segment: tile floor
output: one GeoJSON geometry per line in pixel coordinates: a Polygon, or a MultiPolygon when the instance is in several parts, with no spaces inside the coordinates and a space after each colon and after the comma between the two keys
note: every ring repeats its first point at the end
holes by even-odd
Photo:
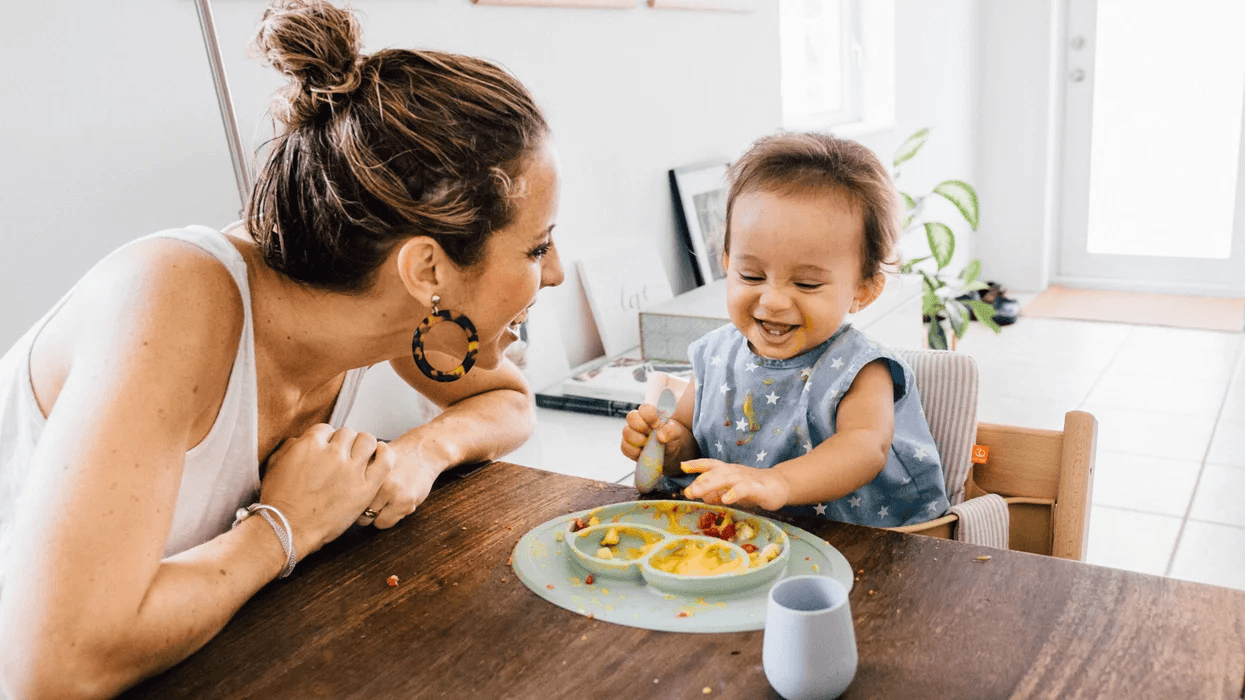
{"type": "MultiPolygon", "coordinates": [[[[1059,430],[1066,410],[1080,409],[1094,413],[1100,424],[1086,561],[1096,564],[1245,589],[1245,373],[1242,334],[1024,317],[997,336],[974,326],[959,347],[977,359],[981,370],[979,420],[1059,430]]],[[[529,443],[506,459],[565,473],[608,481],[629,481],[633,467],[618,451],[622,420],[539,408],[538,431],[529,443]]]]}

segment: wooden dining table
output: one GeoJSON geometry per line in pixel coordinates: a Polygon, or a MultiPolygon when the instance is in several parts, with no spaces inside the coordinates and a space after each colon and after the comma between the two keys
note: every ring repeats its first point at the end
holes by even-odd
{"type": "MultiPolygon", "coordinates": [[[[526,589],[507,562],[518,539],[534,526],[570,512],[638,498],[635,489],[499,462],[446,474],[417,511],[390,530],[354,529],[298,565],[292,576],[264,587],[205,647],[178,665],[128,691],[126,698],[402,699],[411,698],[551,699],[662,698],[777,698],[761,667],[763,631],[705,634],[659,632],[600,621],[555,606],[526,589]]],[[[859,652],[859,671],[843,698],[1111,698],[1240,699],[1245,691],[1245,592],[1040,556],[815,519],[780,517],[823,538],[847,557],[857,577],[849,598],[859,652]]]]}

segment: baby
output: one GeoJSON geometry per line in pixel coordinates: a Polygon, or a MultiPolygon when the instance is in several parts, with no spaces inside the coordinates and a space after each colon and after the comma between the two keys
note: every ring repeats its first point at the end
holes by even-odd
{"type": "MultiPolygon", "coordinates": [[[[854,142],[816,133],[786,133],[759,139],[732,168],[724,248],[730,324],[707,334],[688,347],[695,380],[682,394],[672,419],[654,433],[665,446],[664,475],[657,487],[710,503],[741,504],[880,527],[916,524],[942,515],[949,508],[939,456],[923,413],[912,369],[843,321],[875,300],[885,284],[883,265],[889,262],[899,229],[894,190],[884,166],[870,150],[854,142]]],[[[656,406],[645,404],[628,414],[621,447],[626,456],[635,460],[659,421],[656,406]]]]}

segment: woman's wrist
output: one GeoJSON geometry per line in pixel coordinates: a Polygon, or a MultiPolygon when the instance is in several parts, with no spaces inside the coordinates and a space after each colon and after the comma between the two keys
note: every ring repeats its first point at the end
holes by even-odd
{"type": "Polygon", "coordinates": [[[395,454],[395,469],[400,469],[407,464],[415,463],[438,474],[461,463],[463,459],[454,445],[443,438],[418,428],[406,433],[398,439],[388,443],[395,454]]]}
{"type": "MultiPolygon", "coordinates": [[[[292,533],[288,548],[276,531],[283,526],[280,519],[274,518],[275,527],[257,512],[236,521],[232,529],[240,532],[253,544],[249,549],[257,553],[267,577],[271,579],[280,578],[288,565],[291,552],[299,559],[304,554],[292,540],[292,533]]],[[[247,510],[243,508],[239,512],[247,510]]]]}

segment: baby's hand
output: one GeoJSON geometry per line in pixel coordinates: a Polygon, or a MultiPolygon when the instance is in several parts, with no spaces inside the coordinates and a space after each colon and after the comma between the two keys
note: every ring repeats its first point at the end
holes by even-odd
{"type": "MultiPolygon", "coordinates": [[[[628,413],[622,435],[621,450],[623,454],[633,461],[638,459],[643,447],[656,426],[660,421],[658,410],[654,405],[645,403],[628,413]]],[[[670,421],[657,432],[657,440],[665,445],[674,435],[675,430],[672,426],[676,421],[670,421]]]]}
{"type": "Polygon", "coordinates": [[[663,473],[670,476],[681,474],[678,466],[683,460],[697,455],[696,442],[690,430],[676,419],[672,418],[655,431],[654,427],[659,423],[659,416],[656,407],[650,404],[642,404],[639,408],[628,413],[626,417],[627,423],[623,430],[621,452],[631,460],[637,460],[646,442],[653,436],[665,446],[664,455],[663,473]]]}
{"type": "Polygon", "coordinates": [[[696,459],[683,462],[682,467],[684,472],[701,474],[684,492],[688,498],[698,499],[710,504],[729,504],[755,505],[767,510],[778,510],[787,504],[791,487],[782,473],[772,469],[758,469],[711,459],[696,459]]]}

